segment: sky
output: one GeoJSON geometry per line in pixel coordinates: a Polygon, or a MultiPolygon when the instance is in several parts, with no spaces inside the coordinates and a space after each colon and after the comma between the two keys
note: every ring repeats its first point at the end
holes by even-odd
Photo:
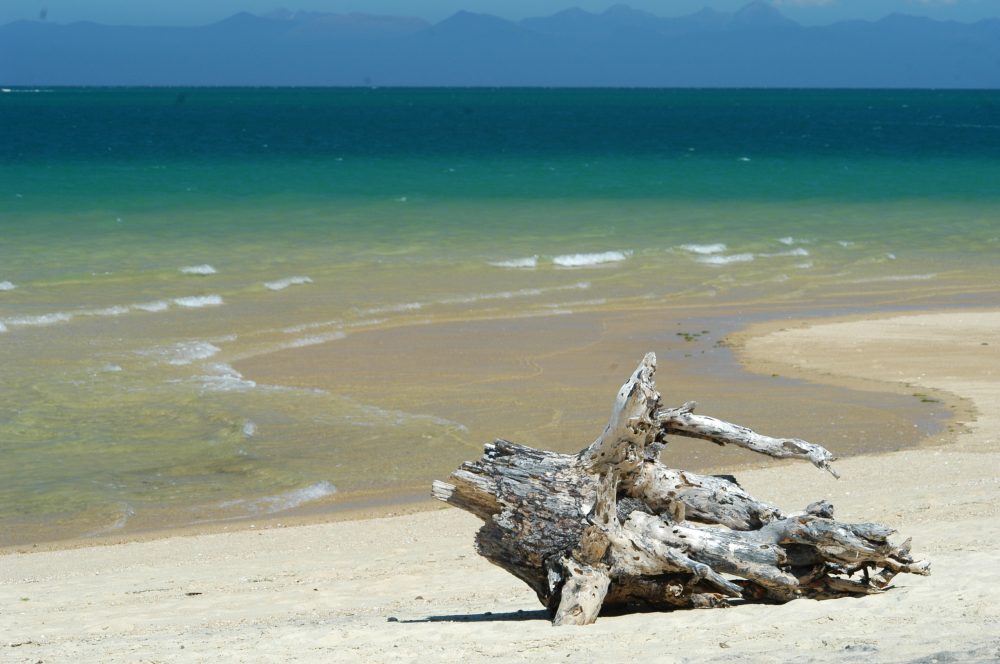
{"type": "MultiPolygon", "coordinates": [[[[37,20],[44,15],[47,21],[66,23],[85,20],[109,24],[153,25],[200,25],[220,20],[240,11],[262,14],[278,8],[336,13],[358,12],[422,17],[431,21],[440,20],[459,10],[487,13],[510,19],[547,15],[573,6],[599,12],[623,0],[0,0],[0,24],[22,19],[37,20]]],[[[1000,0],[768,0],[788,16],[805,24],[823,24],[848,19],[877,20],[893,11],[947,20],[970,21],[1000,17],[1000,0]]],[[[723,11],[734,11],[750,0],[625,0],[624,4],[664,16],[684,15],[708,6],[723,11]]]]}

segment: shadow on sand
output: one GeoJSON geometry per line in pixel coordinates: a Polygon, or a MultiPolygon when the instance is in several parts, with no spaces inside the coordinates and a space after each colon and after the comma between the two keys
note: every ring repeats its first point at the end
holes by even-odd
{"type": "Polygon", "coordinates": [[[491,612],[432,616],[416,619],[400,619],[392,617],[388,618],[387,622],[412,623],[453,622],[463,623],[476,622],[509,621],[550,620],[551,616],[548,611],[541,609],[530,611],[519,610],[512,612],[495,613],[491,612]]]}

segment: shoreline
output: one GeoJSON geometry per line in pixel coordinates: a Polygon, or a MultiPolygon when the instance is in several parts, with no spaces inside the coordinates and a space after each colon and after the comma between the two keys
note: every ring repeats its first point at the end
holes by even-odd
{"type": "MultiPolygon", "coordinates": [[[[891,383],[829,376],[819,381],[812,373],[762,360],[748,361],[741,349],[749,338],[783,329],[841,321],[878,319],[901,315],[898,311],[823,315],[815,310],[798,317],[795,312],[767,306],[747,309],[749,324],[708,318],[700,307],[685,307],[665,313],[650,309],[575,314],[570,322],[599,330],[601,345],[609,347],[598,357],[618,366],[595,381],[581,369],[569,368],[573,380],[593,382],[582,394],[592,405],[577,412],[595,421],[591,427],[577,427],[581,432],[563,452],[573,453],[587,444],[588,436],[601,426],[611,398],[627,371],[626,365],[648,349],[652,341],[625,343],[609,338],[637,331],[640,339],[659,335],[658,346],[674,336],[675,318],[680,329],[712,327],[715,345],[696,339],[694,344],[682,343],[685,359],[677,349],[660,353],[660,373],[665,404],[696,398],[704,403],[701,411],[774,435],[795,435],[827,446],[836,453],[844,454],[844,444],[816,435],[827,428],[793,417],[792,424],[771,425],[766,416],[788,419],[788,413],[740,396],[741,389],[766,389],[778,398],[793,396],[805,380],[804,388],[816,392],[804,406],[826,408],[821,401],[880,399],[888,391],[902,398],[890,408],[900,422],[886,433],[917,425],[911,418],[921,413],[922,427],[940,425],[940,431],[902,432],[910,437],[903,449],[947,445],[961,427],[961,421],[972,417],[967,401],[939,389],[926,389],[930,403],[915,406],[907,402],[913,391],[891,383]],[[734,415],[717,410],[742,401],[763,409],[763,414],[745,410],[734,415]],[[791,387],[783,392],[766,376],[777,376],[791,387]],[[615,333],[607,330],[626,318],[630,321],[615,333]],[[924,420],[932,407],[937,411],[937,420],[924,420]],[[900,409],[904,403],[909,410],[901,418],[900,409]],[[716,329],[720,320],[730,329],[716,329]],[[833,386],[850,392],[833,392],[833,386]],[[798,426],[811,425],[804,432],[798,426]],[[684,389],[674,391],[679,382],[684,389]]],[[[175,525],[142,526],[64,539],[38,539],[0,546],[0,553],[47,551],[150,541],[164,538],[359,520],[443,509],[420,481],[400,485],[337,493],[332,497],[279,513],[225,517],[175,525]]],[[[675,438],[671,450],[677,467],[700,472],[740,472],[779,463],[739,449],[706,447],[675,438]]],[[[277,362],[271,354],[244,368],[252,379],[259,378],[253,370],[282,368],[298,355],[308,364],[342,351],[343,340],[324,346],[285,352],[277,362]]],[[[473,324],[504,327],[504,319],[467,322],[445,322],[419,328],[419,332],[432,337],[452,327],[463,333],[473,324]]],[[[482,442],[499,436],[534,446],[555,450],[550,441],[526,439],[502,429],[483,427],[482,442]]],[[[543,349],[547,354],[568,356],[553,368],[566,373],[566,365],[592,360],[571,349],[543,349]]],[[[438,473],[441,480],[463,461],[479,457],[482,441],[469,444],[464,457],[438,473]]],[[[539,321],[518,320],[517,324],[530,323],[520,335],[527,338],[539,333],[539,321]]],[[[875,452],[848,450],[850,456],[890,452],[889,443],[877,443],[888,447],[875,452]]],[[[595,347],[598,336],[581,346],[584,354],[595,347]]],[[[392,328],[388,334],[405,334],[408,328],[392,328]]],[[[862,427],[869,413],[857,414],[862,427]]],[[[529,382],[521,384],[541,395],[529,382]]],[[[370,341],[362,332],[361,346],[370,341]]],[[[507,387],[517,401],[521,395],[507,387]]],[[[843,433],[847,444],[855,442],[843,433]]]]}
{"type": "MultiPolygon", "coordinates": [[[[739,349],[749,330],[777,330],[800,321],[838,321],[846,317],[825,308],[811,309],[804,317],[782,306],[757,304],[736,312],[720,314],[698,307],[612,309],[556,317],[443,321],[430,326],[407,326],[367,331],[321,346],[276,352],[236,364],[250,379],[354,395],[355,385],[337,383],[324,367],[358,364],[337,374],[361,376],[377,386],[385,382],[417,399],[432,398],[423,403],[389,401],[388,410],[426,412],[446,420],[466,413],[441,411],[441,394],[462,397],[445,381],[426,377],[435,370],[427,363],[454,348],[473,347],[493,339],[507,344],[484,371],[491,380],[474,385],[475,391],[491,390],[491,383],[506,383],[491,394],[490,408],[471,412],[479,425],[465,432],[460,447],[426,477],[400,478],[393,485],[346,491],[337,479],[337,494],[279,513],[212,517],[194,522],[162,525],[173,513],[146,513],[143,521],[133,517],[127,528],[64,539],[33,539],[2,546],[0,552],[61,549],[152,540],[169,537],[354,520],[442,508],[429,494],[430,479],[443,479],[462,462],[479,457],[482,442],[498,436],[545,449],[575,453],[602,427],[611,398],[628,371],[627,365],[649,349],[658,351],[664,403],[678,403],[694,398],[702,403],[701,412],[745,425],[764,433],[798,436],[851,456],[870,453],[855,448],[872,418],[869,400],[891,412],[892,425],[879,424],[883,450],[945,444],[962,402],[947,395],[919,404],[904,390],[892,390],[899,397],[887,398],[884,386],[855,381],[836,386],[782,369],[780,379],[763,365],[756,367],[744,361],[739,349]],[[408,348],[388,362],[371,354],[402,343],[408,348]],[[840,440],[824,439],[834,419],[847,427],[840,440]],[[510,429],[510,418],[535,418],[523,424],[526,435],[510,429]],[[852,414],[848,423],[831,403],[844,404],[852,414]],[[753,396],[766,389],[773,398],[763,402],[753,396]],[[708,327],[712,334],[685,334],[708,327]],[[416,353],[407,352],[413,343],[422,344],[416,353]],[[809,411],[812,418],[794,414],[809,411]],[[562,443],[549,437],[560,434],[562,443]]],[[[772,462],[744,450],[715,448],[676,439],[671,451],[675,466],[701,472],[729,472],[764,467],[772,462]]],[[[454,372],[464,380],[479,374],[477,353],[454,372]]],[[[847,318],[878,315],[870,312],[850,314],[847,318]]]]}
{"type": "Polygon", "coordinates": [[[912,537],[914,552],[932,563],[932,577],[899,576],[890,592],[862,598],[818,601],[801,599],[782,605],[741,605],[725,610],[626,614],[600,618],[594,626],[553,631],[530,589],[475,554],[472,542],[480,521],[459,510],[449,509],[367,520],[169,538],[131,544],[5,555],[0,582],[14,602],[6,609],[8,649],[13,661],[57,661],[72,657],[118,661],[153,660],[202,661],[207,657],[286,660],[291,653],[327,661],[407,661],[430,657],[444,662],[561,660],[600,652],[605,659],[662,658],[667,641],[676,661],[709,662],[846,662],[987,661],[1000,656],[1000,566],[994,544],[1000,536],[1000,380],[1000,309],[987,311],[919,314],[812,324],[749,337],[740,357],[794,362],[817,379],[831,370],[860,378],[879,372],[907,382],[914,371],[918,381],[972,399],[980,415],[947,446],[925,447],[843,459],[836,464],[843,477],[836,481],[805,463],[769,463],[767,468],[741,470],[737,479],[751,494],[791,511],[821,497],[832,501],[842,521],[880,521],[900,530],[896,538],[912,537]]]}

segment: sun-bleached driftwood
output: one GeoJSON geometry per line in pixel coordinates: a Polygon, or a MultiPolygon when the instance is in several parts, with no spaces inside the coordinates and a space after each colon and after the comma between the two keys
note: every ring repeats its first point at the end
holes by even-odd
{"type": "Polygon", "coordinates": [[[908,540],[897,547],[888,540],[894,530],[872,523],[846,523],[833,520],[833,506],[823,500],[790,515],[747,494],[731,476],[703,475],[669,468],[659,460],[668,433],[741,446],[773,457],[803,459],[838,476],[830,464],[836,458],[823,447],[797,439],[767,437],[740,426],[693,413],[693,401],[678,408],[662,408],[654,382],[655,356],[650,352],[619,391],[612,415],[601,436],[577,455],[558,454],[500,440],[487,444],[480,460],[463,464],[447,482],[434,481],[433,496],[479,516],[485,523],[476,535],[477,552],[531,586],[557,625],[592,623],[604,607],[701,608],[724,606],[733,600],[783,602],[800,597],[826,598],[881,593],[897,573],[929,574],[929,564],[912,559],[908,540]]]}

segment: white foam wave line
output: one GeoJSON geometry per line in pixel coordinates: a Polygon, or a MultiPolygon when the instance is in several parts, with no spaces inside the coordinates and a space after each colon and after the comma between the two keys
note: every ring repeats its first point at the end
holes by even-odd
{"type": "Polygon", "coordinates": [[[15,284],[9,281],[0,281],[0,292],[11,291],[16,289],[17,287],[15,284]]]}
{"type": "Polygon", "coordinates": [[[187,266],[179,268],[179,271],[184,274],[199,276],[205,276],[217,274],[217,270],[212,265],[206,264],[201,265],[187,266]]]}
{"type": "Polygon", "coordinates": [[[422,309],[426,304],[419,302],[409,302],[400,304],[377,307],[366,309],[362,311],[363,314],[400,313],[410,311],[416,311],[422,309]]]}
{"type": "Polygon", "coordinates": [[[296,339],[286,344],[281,345],[281,348],[297,348],[317,345],[346,338],[346,333],[338,331],[333,333],[317,335],[296,339]]]}
{"type": "MultiPolygon", "coordinates": [[[[55,312],[36,315],[9,317],[0,321],[5,325],[5,329],[11,327],[42,327],[72,321],[76,316],[114,317],[124,315],[133,310],[157,313],[170,309],[170,303],[166,301],[155,301],[151,302],[128,305],[116,305],[95,309],[84,309],[71,312],[55,312]]],[[[182,307],[189,308],[198,308],[223,304],[222,296],[214,295],[173,298],[172,302],[182,307]]]]}
{"type": "Polygon", "coordinates": [[[809,251],[801,247],[797,247],[797,248],[785,251],[770,253],[764,253],[758,255],[761,257],[769,258],[774,257],[803,257],[811,255],[809,251]]]}
{"type": "Polygon", "coordinates": [[[727,245],[722,243],[714,243],[710,244],[688,244],[680,245],[679,248],[690,253],[702,255],[718,254],[727,250],[727,245]]]}
{"type": "Polygon", "coordinates": [[[29,316],[24,316],[12,317],[4,319],[0,322],[5,324],[9,327],[37,327],[46,326],[69,321],[73,318],[73,314],[65,312],[57,312],[53,313],[29,316]]]}
{"type": "Polygon", "coordinates": [[[936,273],[928,273],[924,274],[902,275],[893,275],[852,280],[845,283],[856,284],[886,282],[897,282],[920,281],[932,280],[938,276],[936,273]]]}
{"type": "Polygon", "coordinates": [[[609,251],[597,253],[587,253],[569,254],[554,256],[552,259],[553,264],[562,267],[587,267],[600,265],[608,263],[619,262],[624,261],[631,256],[633,252],[629,251],[609,251]]]}
{"type": "Polygon", "coordinates": [[[285,289],[294,285],[310,284],[314,281],[307,276],[293,276],[287,278],[269,282],[265,282],[264,286],[270,290],[276,291],[285,289]]]}
{"type": "Polygon", "coordinates": [[[442,299],[437,301],[438,304],[448,305],[459,304],[470,304],[482,301],[511,299],[517,297],[525,297],[538,296],[543,294],[545,290],[538,288],[528,288],[515,291],[507,291],[492,293],[458,297],[442,299]]]}
{"type": "Polygon", "coordinates": [[[844,248],[848,248],[854,246],[856,242],[843,240],[839,240],[838,239],[837,244],[844,248]]]}
{"type": "Polygon", "coordinates": [[[7,329],[6,325],[2,322],[0,322],[0,333],[3,333],[7,331],[7,329]]]}
{"type": "Polygon", "coordinates": [[[251,390],[257,387],[257,382],[245,379],[242,374],[229,365],[222,363],[216,363],[206,367],[211,373],[197,377],[201,383],[203,391],[213,391],[226,392],[251,390]]]}
{"type": "Polygon", "coordinates": [[[385,323],[389,319],[381,318],[373,318],[371,319],[363,319],[346,324],[345,327],[352,328],[376,326],[385,323]]]}
{"type": "Polygon", "coordinates": [[[169,364],[174,365],[186,365],[198,360],[208,359],[221,351],[219,347],[207,342],[195,341],[197,342],[183,342],[175,346],[175,355],[169,360],[169,364]]]}
{"type": "Polygon", "coordinates": [[[86,310],[80,313],[83,315],[109,317],[119,316],[127,313],[130,311],[130,307],[121,305],[113,305],[115,306],[92,310],[86,310]]]}
{"type": "Polygon", "coordinates": [[[225,508],[240,507],[252,513],[264,513],[269,514],[291,509],[300,505],[327,497],[337,492],[335,485],[328,481],[323,480],[306,487],[271,496],[254,499],[239,499],[220,503],[219,507],[225,508]]]}
{"type": "Polygon", "coordinates": [[[206,341],[179,342],[168,346],[155,347],[150,349],[135,351],[140,356],[162,360],[168,364],[178,366],[191,364],[196,361],[210,358],[222,350],[218,347],[206,341]]]}
{"type": "Polygon", "coordinates": [[[599,298],[597,299],[573,301],[555,304],[548,304],[542,305],[546,308],[553,309],[558,309],[568,307],[577,307],[600,306],[607,303],[607,298],[599,298]]]}
{"type": "Polygon", "coordinates": [[[256,434],[257,430],[257,424],[250,420],[246,420],[243,425],[241,430],[246,438],[251,438],[256,434]]]}
{"type": "Polygon", "coordinates": [[[172,299],[173,303],[186,308],[200,308],[210,306],[218,306],[224,303],[223,298],[218,295],[206,295],[202,296],[192,296],[180,297],[172,299]]]}
{"type": "Polygon", "coordinates": [[[709,265],[725,265],[733,263],[740,263],[753,261],[755,257],[753,253],[740,253],[742,254],[698,256],[695,260],[701,263],[709,265]]]}
{"type": "MultiPolygon", "coordinates": [[[[480,301],[503,300],[524,297],[536,297],[546,293],[573,290],[585,290],[591,288],[591,283],[585,281],[566,285],[540,288],[526,288],[513,291],[505,291],[489,293],[483,293],[445,298],[428,302],[414,302],[378,307],[362,310],[361,314],[399,313],[420,310],[428,306],[440,305],[472,304],[480,301]]],[[[366,321],[358,324],[379,324],[384,320],[376,320],[374,321],[366,321]]],[[[287,328],[292,331],[297,328],[287,328]]]]}
{"type": "Polygon", "coordinates": [[[506,291],[457,297],[438,300],[437,303],[446,305],[459,304],[469,304],[481,301],[502,300],[524,297],[536,297],[546,293],[571,290],[585,290],[591,287],[590,282],[579,282],[570,285],[542,288],[527,288],[514,291],[506,291]]]}
{"type": "Polygon", "coordinates": [[[132,305],[132,308],[138,310],[155,313],[165,311],[169,309],[169,302],[160,300],[162,301],[156,301],[136,304],[132,305]]]}
{"type": "Polygon", "coordinates": [[[301,324],[284,328],[280,331],[287,334],[294,334],[303,332],[309,330],[327,327],[343,325],[343,321],[338,319],[334,320],[322,321],[301,324]]]}
{"type": "Polygon", "coordinates": [[[538,263],[538,255],[528,257],[512,259],[502,261],[492,262],[489,264],[498,267],[506,268],[525,269],[536,268],[538,263]]]}

